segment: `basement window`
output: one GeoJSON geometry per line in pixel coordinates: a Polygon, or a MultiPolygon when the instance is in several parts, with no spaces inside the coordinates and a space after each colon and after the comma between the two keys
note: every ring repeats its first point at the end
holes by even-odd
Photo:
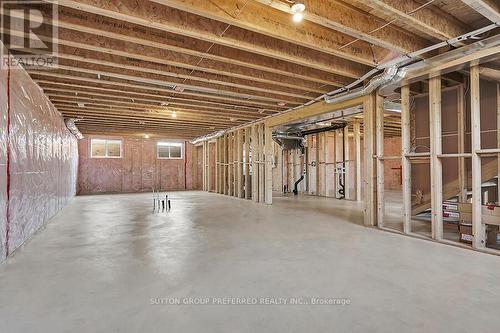
{"type": "Polygon", "coordinates": [[[122,141],[120,140],[95,139],[91,139],[91,158],[121,158],[122,148],[122,141]]]}
{"type": "Polygon", "coordinates": [[[162,141],[164,142],[158,142],[157,145],[157,158],[160,159],[182,159],[183,157],[183,149],[182,143],[178,142],[166,142],[162,141]]]}

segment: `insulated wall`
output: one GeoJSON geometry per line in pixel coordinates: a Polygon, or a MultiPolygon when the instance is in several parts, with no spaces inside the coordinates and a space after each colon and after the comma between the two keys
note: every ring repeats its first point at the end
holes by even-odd
{"type": "MultiPolygon", "coordinates": [[[[163,140],[151,139],[143,139],[132,137],[125,137],[100,135],[87,137],[79,141],[79,153],[78,194],[143,192],[151,191],[153,187],[165,191],[190,189],[195,189],[198,183],[196,177],[198,173],[198,166],[193,164],[193,150],[194,146],[187,142],[183,143],[184,154],[182,159],[157,159],[157,141],[163,140]],[[122,152],[120,158],[91,158],[91,139],[117,139],[122,141],[122,152]]],[[[198,158],[202,155],[198,153],[198,158]]]]}
{"type": "Polygon", "coordinates": [[[60,114],[50,102],[41,89],[31,79],[22,67],[13,67],[9,70],[3,67],[1,71],[0,83],[0,118],[1,122],[0,151],[1,174],[0,179],[0,198],[1,230],[0,235],[2,242],[0,261],[4,259],[29,238],[64,206],[75,195],[78,154],[76,138],[68,131],[60,114]]]}
{"type": "MultiPolygon", "coordinates": [[[[6,241],[7,219],[7,115],[8,103],[7,92],[8,72],[2,65],[0,68],[0,263],[6,258],[6,241]]],[[[3,48],[1,41],[0,43],[0,48],[3,48]]]]}

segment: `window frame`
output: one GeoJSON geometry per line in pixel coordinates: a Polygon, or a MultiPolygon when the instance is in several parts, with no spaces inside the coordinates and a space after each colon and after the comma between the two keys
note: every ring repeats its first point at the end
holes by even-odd
{"type": "Polygon", "coordinates": [[[157,154],[156,155],[157,159],[164,160],[183,160],[184,158],[184,147],[183,143],[178,141],[172,140],[158,140],[156,143],[156,150],[157,154]],[[179,157],[171,157],[170,148],[169,149],[169,157],[160,157],[160,153],[159,148],[161,146],[170,146],[168,145],[179,146],[180,148],[181,156],[179,157]]]}
{"type": "Polygon", "coordinates": [[[123,140],[121,139],[111,139],[95,138],[91,138],[90,143],[90,156],[91,158],[102,159],[118,159],[123,158],[123,140]],[[94,141],[104,141],[105,147],[105,156],[94,156],[93,151],[93,145],[94,141]],[[119,141],[120,147],[120,155],[118,156],[108,156],[108,142],[118,143],[119,141]]]}

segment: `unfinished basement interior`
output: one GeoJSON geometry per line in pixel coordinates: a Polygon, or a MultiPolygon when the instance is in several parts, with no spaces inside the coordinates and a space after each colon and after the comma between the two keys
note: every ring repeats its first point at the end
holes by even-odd
{"type": "Polygon", "coordinates": [[[0,1],[0,332],[369,332],[497,332],[500,303],[500,0],[480,0],[12,0],[0,1]]]}

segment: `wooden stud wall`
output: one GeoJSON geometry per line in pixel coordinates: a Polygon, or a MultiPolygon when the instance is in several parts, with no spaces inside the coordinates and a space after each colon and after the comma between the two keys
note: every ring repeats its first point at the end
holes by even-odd
{"type": "Polygon", "coordinates": [[[402,147],[401,151],[402,153],[402,177],[403,185],[402,183],[403,207],[403,231],[407,233],[411,232],[412,199],[411,194],[411,162],[408,156],[410,154],[411,146],[411,131],[410,108],[410,88],[408,85],[404,85],[401,90],[402,120],[402,127],[401,131],[402,135],[402,141],[401,139],[402,147]]]}
{"type": "Polygon", "coordinates": [[[478,153],[481,149],[480,114],[481,110],[480,105],[480,90],[479,69],[479,65],[473,65],[470,69],[471,122],[472,159],[472,222],[473,244],[474,248],[480,249],[485,247],[485,229],[482,223],[481,187],[482,181],[481,157],[478,153]]]}
{"type": "Polygon", "coordinates": [[[442,142],[441,97],[441,76],[431,77],[429,84],[429,94],[430,136],[430,153],[431,157],[430,161],[431,175],[431,213],[432,239],[441,240],[443,236],[443,196],[442,173],[442,163],[439,156],[442,154],[442,142]]]}

